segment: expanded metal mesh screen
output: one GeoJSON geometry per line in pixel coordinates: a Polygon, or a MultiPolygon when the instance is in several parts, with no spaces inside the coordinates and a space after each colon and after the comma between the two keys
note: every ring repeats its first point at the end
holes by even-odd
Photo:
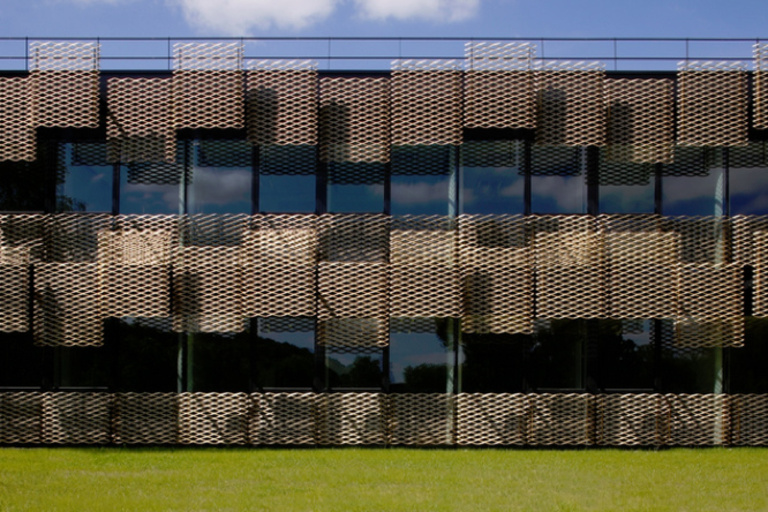
{"type": "Polygon", "coordinates": [[[0,392],[0,444],[95,444],[296,445],[317,444],[342,445],[545,446],[652,446],[765,445],[766,398],[762,395],[672,394],[489,394],[461,393],[457,395],[358,393],[150,393],[0,392]]]}

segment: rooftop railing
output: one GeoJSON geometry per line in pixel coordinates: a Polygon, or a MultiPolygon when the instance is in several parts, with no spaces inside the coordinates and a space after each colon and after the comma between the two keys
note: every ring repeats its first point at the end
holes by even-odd
{"type": "Polygon", "coordinates": [[[102,71],[143,70],[173,70],[174,44],[188,42],[200,42],[241,43],[244,62],[272,59],[297,60],[314,60],[320,70],[389,70],[391,61],[404,60],[465,59],[465,43],[496,42],[504,43],[529,42],[534,46],[534,58],[538,61],[595,61],[603,63],[608,71],[675,71],[680,62],[707,61],[742,62],[751,70],[755,44],[768,43],[768,37],[731,39],[715,38],[541,38],[446,37],[438,38],[414,37],[274,37],[240,38],[107,37],[97,38],[50,38],[0,37],[0,71],[25,71],[32,67],[31,47],[42,42],[96,42],[99,48],[99,66],[102,71]]]}

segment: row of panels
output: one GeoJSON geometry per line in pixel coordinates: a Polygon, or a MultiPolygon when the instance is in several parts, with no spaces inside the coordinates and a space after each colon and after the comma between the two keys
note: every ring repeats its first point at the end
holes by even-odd
{"type": "MultiPolygon", "coordinates": [[[[182,44],[174,51],[176,66],[170,78],[111,77],[106,85],[107,131],[111,161],[124,163],[174,161],[176,129],[247,129],[249,141],[255,145],[319,145],[321,157],[328,162],[380,163],[389,161],[390,145],[422,145],[461,144],[465,128],[535,130],[538,144],[576,146],[610,146],[613,160],[629,162],[671,163],[675,144],[694,146],[746,146],[751,119],[753,128],[766,129],[764,58],[762,46],[756,53],[755,106],[750,117],[749,76],[744,66],[726,62],[684,63],[676,78],[607,78],[603,64],[570,61],[534,66],[535,46],[523,42],[485,47],[483,42],[468,50],[468,69],[463,70],[453,61],[396,62],[388,77],[320,77],[314,64],[303,62],[264,61],[242,71],[242,49],[237,43],[223,44],[182,44]]],[[[93,128],[100,125],[98,47],[92,43],[52,44],[37,47],[36,58],[43,64],[24,77],[0,78],[0,160],[34,160],[37,127],[93,128]]]]}
{"type": "Polygon", "coordinates": [[[463,333],[532,333],[535,319],[612,318],[616,319],[667,318],[675,321],[675,341],[682,346],[738,346],[743,343],[745,314],[765,316],[768,309],[763,276],[768,218],[757,217],[580,216],[421,216],[391,217],[384,215],[219,215],[185,216],[35,215],[15,214],[0,216],[0,293],[4,299],[0,312],[0,331],[25,332],[32,325],[38,345],[100,345],[103,338],[103,319],[112,317],[173,318],[173,329],[180,332],[242,332],[251,317],[317,317],[322,345],[347,347],[386,346],[389,318],[461,318],[463,333]],[[747,305],[747,268],[754,273],[754,286],[747,305]]]}
{"type": "Polygon", "coordinates": [[[203,444],[266,445],[503,445],[668,446],[718,445],[735,446],[768,444],[768,395],[692,395],[664,394],[614,395],[565,394],[406,394],[352,393],[329,394],[311,393],[165,393],[55,393],[19,392],[0,394],[0,444],[203,444]]]}

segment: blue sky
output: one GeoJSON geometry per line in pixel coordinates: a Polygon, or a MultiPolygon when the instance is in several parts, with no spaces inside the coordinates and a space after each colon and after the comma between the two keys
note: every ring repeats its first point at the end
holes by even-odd
{"type": "Polygon", "coordinates": [[[707,0],[536,0],[157,0],[3,0],[0,4],[0,36],[63,37],[129,36],[379,36],[572,37],[768,37],[768,2],[764,0],[737,0],[730,2],[707,0]]]}

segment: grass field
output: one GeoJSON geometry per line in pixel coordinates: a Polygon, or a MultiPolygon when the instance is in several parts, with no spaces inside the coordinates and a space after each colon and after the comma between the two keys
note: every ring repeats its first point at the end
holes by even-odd
{"type": "Polygon", "coordinates": [[[119,510],[240,510],[311,511],[545,510],[564,511],[591,510],[640,510],[701,511],[768,510],[768,449],[674,449],[658,451],[601,450],[457,450],[385,449],[269,449],[5,448],[0,450],[0,511],[31,510],[75,510],[80,511],[119,510]]]}

